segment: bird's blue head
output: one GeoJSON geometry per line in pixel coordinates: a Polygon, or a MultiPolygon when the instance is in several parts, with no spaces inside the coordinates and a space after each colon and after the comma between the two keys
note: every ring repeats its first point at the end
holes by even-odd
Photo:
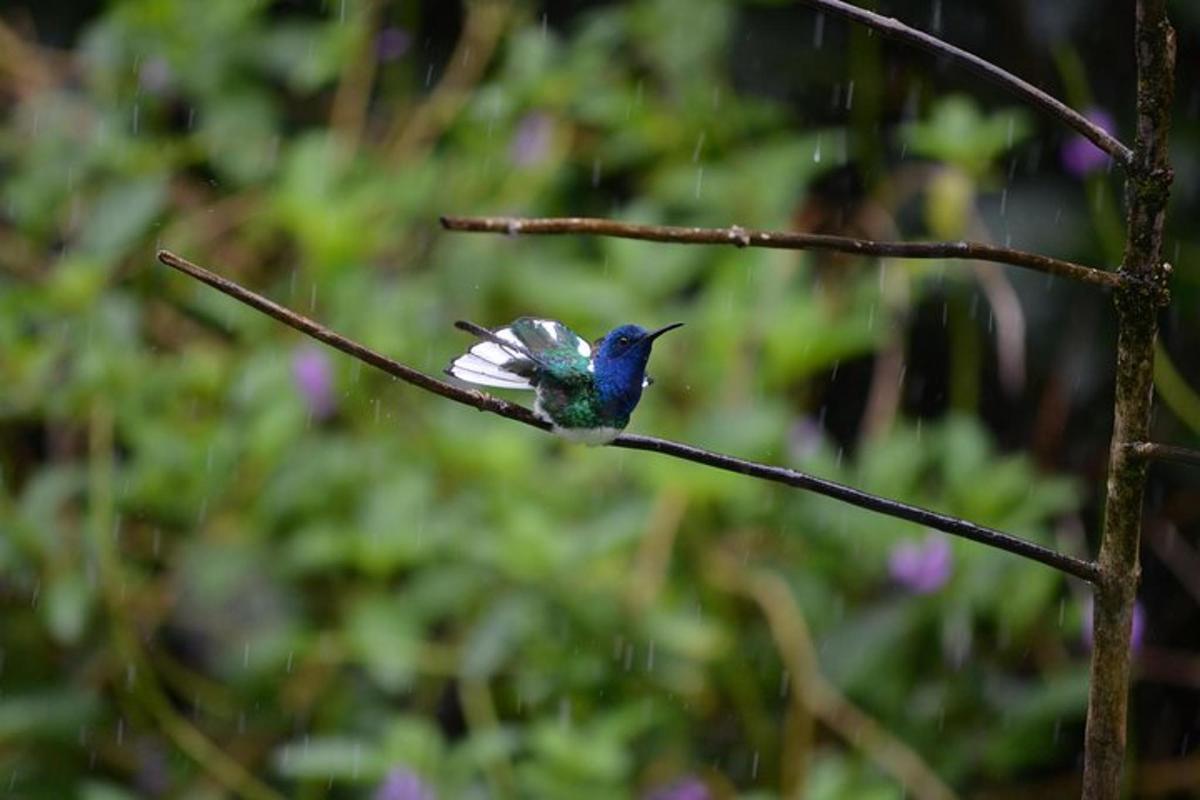
{"type": "Polygon", "coordinates": [[[650,332],[638,325],[623,325],[611,331],[601,339],[596,348],[593,358],[596,383],[602,400],[619,416],[628,416],[640,399],[645,377],[645,370],[654,340],[663,334],[684,324],[679,321],[650,332]]]}

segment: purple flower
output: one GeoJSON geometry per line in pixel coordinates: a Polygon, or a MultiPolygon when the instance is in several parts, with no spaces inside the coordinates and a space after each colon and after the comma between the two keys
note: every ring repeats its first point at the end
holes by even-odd
{"type": "Polygon", "coordinates": [[[669,785],[657,789],[644,796],[644,800],[711,800],[712,795],[705,783],[695,776],[689,776],[680,779],[669,785]]]}
{"type": "MultiPolygon", "coordinates": [[[[1146,624],[1144,608],[1140,602],[1135,602],[1133,610],[1130,643],[1132,652],[1137,653],[1142,648],[1146,624]]],[[[1082,638],[1084,643],[1089,650],[1094,646],[1094,600],[1089,596],[1086,605],[1083,619],[1082,638]]]]}
{"type": "Polygon", "coordinates": [[[159,741],[149,738],[141,738],[135,747],[136,770],[134,780],[136,785],[143,795],[150,797],[159,797],[167,794],[172,786],[170,767],[167,756],[159,741]]]}
{"type": "Polygon", "coordinates": [[[141,89],[152,95],[161,95],[169,89],[173,81],[173,73],[168,62],[162,56],[155,56],[144,61],[140,66],[138,72],[138,82],[141,89]]]}
{"type": "Polygon", "coordinates": [[[325,351],[314,347],[302,347],[293,354],[292,363],[293,378],[299,392],[303,397],[312,416],[317,419],[325,419],[332,415],[336,409],[336,401],[333,391],[333,380],[331,363],[325,351]]]}
{"type": "Polygon", "coordinates": [[[386,27],[379,31],[376,37],[376,50],[379,60],[386,62],[396,61],[403,57],[411,48],[413,37],[409,31],[400,27],[386,27]]]}
{"type": "Polygon", "coordinates": [[[893,579],[908,590],[916,594],[928,594],[936,591],[945,585],[952,573],[952,556],[950,544],[944,536],[930,533],[923,542],[910,541],[902,542],[893,548],[888,559],[889,572],[893,579]]]}
{"type": "MultiPolygon", "coordinates": [[[[1064,168],[1074,176],[1082,178],[1095,171],[1106,168],[1110,161],[1110,156],[1082,135],[1073,134],[1064,142],[1061,155],[1064,168]]],[[[1115,123],[1111,115],[1102,109],[1094,108],[1084,113],[1086,117],[1108,133],[1115,131],[1115,123]]]]}
{"type": "Polygon", "coordinates": [[[532,166],[546,159],[552,141],[555,120],[546,112],[533,112],[526,115],[519,121],[510,146],[510,157],[513,163],[523,167],[532,166]]]}
{"type": "Polygon", "coordinates": [[[809,417],[802,417],[794,423],[789,432],[788,443],[792,458],[798,461],[807,461],[816,456],[821,450],[825,443],[825,435],[822,426],[816,421],[809,417]]]}
{"type": "Polygon", "coordinates": [[[380,61],[387,62],[395,61],[403,57],[409,50],[412,44],[412,34],[404,28],[396,27],[387,27],[379,31],[376,38],[376,52],[380,61]]]}
{"type": "Polygon", "coordinates": [[[436,794],[432,788],[413,772],[407,768],[402,766],[393,768],[378,786],[373,796],[374,800],[436,800],[436,794]]]}

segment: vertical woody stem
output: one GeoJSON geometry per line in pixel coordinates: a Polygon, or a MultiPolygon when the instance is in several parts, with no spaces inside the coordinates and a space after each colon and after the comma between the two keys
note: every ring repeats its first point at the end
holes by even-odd
{"type": "Polygon", "coordinates": [[[1114,427],[1111,443],[1106,506],[1094,608],[1094,632],[1083,788],[1085,800],[1119,800],[1124,759],[1130,666],[1131,620],[1140,572],[1139,545],[1146,462],[1136,457],[1129,443],[1148,440],[1153,384],[1153,356],[1158,308],[1166,302],[1169,267],[1162,262],[1163,227],[1172,174],[1168,164],[1167,143],[1173,90],[1175,35],[1166,17],[1165,0],[1138,0],[1136,5],[1137,109],[1137,136],[1127,182],[1127,242],[1121,272],[1127,279],[1117,291],[1118,341],[1114,427]]]}

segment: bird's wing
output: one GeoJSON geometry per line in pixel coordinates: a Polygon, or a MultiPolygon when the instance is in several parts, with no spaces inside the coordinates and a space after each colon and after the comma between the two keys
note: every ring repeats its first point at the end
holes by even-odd
{"type": "Polygon", "coordinates": [[[587,341],[559,321],[528,317],[522,317],[513,322],[510,327],[512,333],[542,370],[558,379],[567,379],[588,374],[590,370],[592,350],[587,341]]]}
{"type": "Polygon", "coordinates": [[[465,321],[458,321],[456,326],[481,338],[463,355],[455,359],[446,369],[446,373],[469,383],[503,388],[533,389],[533,381],[542,365],[516,335],[510,326],[489,330],[465,321]]]}

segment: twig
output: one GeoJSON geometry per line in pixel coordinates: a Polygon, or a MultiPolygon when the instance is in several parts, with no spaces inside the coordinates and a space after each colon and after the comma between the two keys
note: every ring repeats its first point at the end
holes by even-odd
{"type": "MultiPolygon", "coordinates": [[[[1037,561],[1087,581],[1093,581],[1099,576],[1096,564],[1063,554],[1030,541],[948,515],[871,494],[831,481],[789,469],[745,460],[677,442],[633,434],[622,434],[611,445],[628,449],[649,451],[813,492],[863,508],[939,530],[1037,561]]],[[[305,334],[411,384],[448,399],[544,430],[550,426],[526,408],[476,390],[459,388],[386,357],[252,291],[165,250],[157,253],[160,261],[246,304],[305,334]]]]}
{"type": "Polygon", "coordinates": [[[180,750],[227,789],[248,800],[283,800],[281,796],[205,735],[172,705],[161,685],[144,650],[122,595],[126,582],[121,576],[121,565],[113,531],[114,506],[113,495],[113,412],[103,400],[92,411],[89,435],[89,523],[91,543],[96,557],[102,596],[110,618],[113,647],[134,678],[126,684],[128,692],[180,750]]]}
{"type": "Polygon", "coordinates": [[[527,218],[442,216],[441,223],[446,230],[527,235],[583,234],[682,244],[729,244],[735,246],[798,250],[822,250],[869,256],[924,259],[950,258],[1005,263],[1111,289],[1122,284],[1118,274],[1047,256],[976,242],[900,242],[867,240],[820,234],[746,229],[739,226],[712,228],[636,224],[598,218],[527,218]]]}
{"type": "Polygon", "coordinates": [[[1175,36],[1166,15],[1166,0],[1136,0],[1135,44],[1138,68],[1136,152],[1128,167],[1126,247],[1121,272],[1126,281],[1116,296],[1118,330],[1113,435],[1111,440],[1103,536],[1098,560],[1101,573],[1095,596],[1094,631],[1085,751],[1083,794],[1089,800],[1117,800],[1121,795],[1121,775],[1125,754],[1133,608],[1140,575],[1139,550],[1147,462],[1133,454],[1129,444],[1148,441],[1152,407],[1154,348],[1159,307],[1166,302],[1169,268],[1161,259],[1166,209],[1172,177],[1167,149],[1174,85],[1175,36]]]}
{"type": "Polygon", "coordinates": [[[34,96],[53,84],[55,80],[54,71],[43,56],[43,52],[36,43],[28,43],[0,19],[0,85],[11,83],[13,93],[19,98],[24,99],[34,96]],[[3,80],[11,75],[12,81],[3,80]]]}
{"type": "Polygon", "coordinates": [[[371,93],[378,64],[375,38],[378,32],[382,7],[380,0],[367,0],[359,12],[359,18],[355,20],[356,30],[355,55],[343,71],[335,94],[330,116],[330,127],[342,134],[348,143],[357,146],[366,122],[371,93]]]}
{"type": "Polygon", "coordinates": [[[475,0],[464,4],[466,15],[462,32],[438,85],[409,115],[397,117],[383,144],[392,159],[397,161],[420,155],[454,119],[467,102],[471,90],[482,77],[506,27],[511,9],[508,0],[475,0]]]}
{"type": "MultiPolygon", "coordinates": [[[[725,588],[745,595],[754,601],[766,619],[777,649],[794,682],[794,690],[811,713],[848,743],[861,750],[881,768],[895,777],[908,793],[921,800],[955,800],[956,795],[915,751],[842,694],[821,672],[807,624],[787,582],[780,576],[764,570],[748,569],[728,555],[718,554],[710,558],[708,566],[711,577],[725,588]]],[[[798,785],[785,796],[800,797],[804,786],[798,785]]],[[[797,784],[804,773],[802,769],[797,775],[797,784]]]]}
{"type": "Polygon", "coordinates": [[[800,0],[806,4],[877,30],[886,36],[907,42],[938,55],[958,60],[973,71],[1014,93],[1032,105],[1041,109],[1073,129],[1124,165],[1130,164],[1134,155],[1130,148],[1081,114],[1046,92],[992,63],[972,53],[950,44],[932,35],[906,25],[893,18],[880,15],[840,0],[800,0]]]}
{"type": "Polygon", "coordinates": [[[1198,451],[1183,447],[1149,442],[1136,442],[1129,445],[1132,454],[1142,459],[1149,460],[1164,460],[1187,464],[1194,466],[1200,466],[1200,451],[1198,451]]]}

